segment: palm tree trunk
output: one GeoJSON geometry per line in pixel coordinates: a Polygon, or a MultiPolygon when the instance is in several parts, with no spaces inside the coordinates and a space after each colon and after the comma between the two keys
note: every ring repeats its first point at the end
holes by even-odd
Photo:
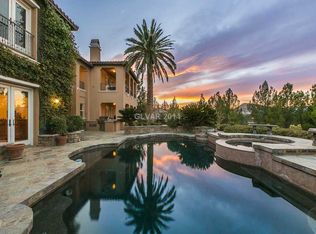
{"type": "Polygon", "coordinates": [[[152,195],[153,185],[153,158],[154,148],[152,143],[148,144],[147,145],[147,195],[150,196],[152,195]]]}
{"type": "Polygon", "coordinates": [[[152,113],[153,109],[153,78],[151,69],[147,69],[147,111],[150,115],[152,113]]]}

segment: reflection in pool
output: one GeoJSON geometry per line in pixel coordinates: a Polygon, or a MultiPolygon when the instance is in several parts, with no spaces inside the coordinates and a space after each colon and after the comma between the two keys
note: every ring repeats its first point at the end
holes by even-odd
{"type": "Polygon", "coordinates": [[[169,141],[167,142],[146,142],[140,145],[134,142],[126,143],[116,150],[107,148],[92,151],[76,156],[86,162],[86,170],[53,194],[45,199],[34,207],[34,223],[32,233],[165,233],[316,233],[315,220],[315,210],[316,204],[315,197],[305,194],[270,175],[260,170],[248,168],[214,159],[213,152],[208,148],[191,141],[169,141]]]}

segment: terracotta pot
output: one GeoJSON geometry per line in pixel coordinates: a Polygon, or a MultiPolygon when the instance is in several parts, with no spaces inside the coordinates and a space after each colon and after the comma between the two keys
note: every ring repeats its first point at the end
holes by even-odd
{"type": "Polygon", "coordinates": [[[67,142],[67,136],[58,135],[60,136],[56,136],[56,145],[58,146],[62,146],[66,144],[67,142]]]}
{"type": "Polygon", "coordinates": [[[23,153],[25,146],[24,144],[9,144],[5,146],[7,154],[8,154],[9,158],[10,161],[15,160],[17,160],[23,158],[23,153]]]}

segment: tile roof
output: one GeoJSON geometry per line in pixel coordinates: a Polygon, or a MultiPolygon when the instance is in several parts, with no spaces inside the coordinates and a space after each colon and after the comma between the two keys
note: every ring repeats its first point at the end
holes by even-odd
{"type": "Polygon", "coordinates": [[[54,1],[55,0],[49,0],[49,2],[56,11],[69,25],[73,31],[77,31],[79,28],[69,16],[67,15],[66,14],[54,1]]]}

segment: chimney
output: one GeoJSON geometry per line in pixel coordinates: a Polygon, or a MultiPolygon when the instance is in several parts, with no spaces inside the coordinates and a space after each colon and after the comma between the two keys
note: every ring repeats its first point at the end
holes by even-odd
{"type": "Polygon", "coordinates": [[[101,49],[99,39],[92,39],[90,43],[90,61],[93,62],[99,62],[101,59],[101,49]]]}

